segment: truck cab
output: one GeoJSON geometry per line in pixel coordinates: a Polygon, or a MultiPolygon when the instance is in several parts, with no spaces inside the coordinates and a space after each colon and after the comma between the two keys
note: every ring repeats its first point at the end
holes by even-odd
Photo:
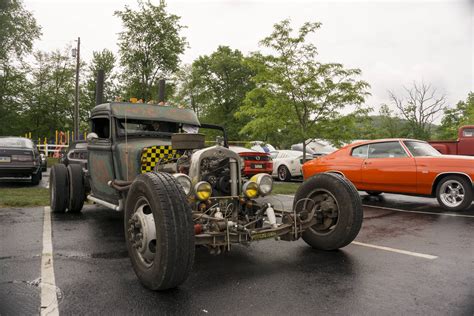
{"type": "Polygon", "coordinates": [[[121,198],[118,191],[109,185],[110,180],[133,181],[142,171],[142,155],[144,148],[157,146],[158,150],[171,152],[171,135],[180,132],[185,126],[201,126],[195,113],[191,110],[165,106],[131,103],[117,103],[98,104],[91,112],[91,133],[88,137],[88,174],[92,197],[99,198],[113,204],[118,205],[121,198]]]}
{"type": "Polygon", "coordinates": [[[459,128],[458,133],[458,140],[433,141],[429,141],[430,144],[442,154],[451,155],[465,155],[474,156],[474,125],[467,125],[459,128]]]}

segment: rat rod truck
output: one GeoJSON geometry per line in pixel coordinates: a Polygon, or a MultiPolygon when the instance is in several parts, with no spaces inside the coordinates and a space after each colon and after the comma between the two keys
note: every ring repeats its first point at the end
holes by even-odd
{"type": "Polygon", "coordinates": [[[123,212],[126,244],[134,271],[144,286],[153,290],[163,290],[176,287],[186,280],[192,268],[196,245],[207,247],[211,253],[218,254],[229,251],[234,244],[246,244],[265,239],[294,241],[300,238],[316,249],[332,250],[343,247],[351,243],[360,230],[363,213],[359,196],[354,186],[347,180],[335,174],[320,174],[305,181],[296,193],[292,210],[277,209],[265,199],[272,192],[273,180],[269,174],[257,174],[245,182],[241,177],[242,161],[238,154],[229,149],[225,130],[218,126],[201,124],[192,110],[157,105],[125,103],[107,103],[96,106],[91,113],[91,133],[87,136],[88,146],[88,171],[73,163],[67,167],[61,164],[53,165],[50,177],[50,195],[52,212],[80,212],[86,199],[114,210],[123,212]],[[216,129],[223,133],[223,137],[218,137],[215,146],[206,147],[203,134],[197,133],[199,129],[216,129]]]}
{"type": "Polygon", "coordinates": [[[467,125],[459,128],[458,133],[458,140],[438,140],[428,141],[430,144],[442,154],[449,155],[465,155],[474,156],[474,125],[467,125]]]}

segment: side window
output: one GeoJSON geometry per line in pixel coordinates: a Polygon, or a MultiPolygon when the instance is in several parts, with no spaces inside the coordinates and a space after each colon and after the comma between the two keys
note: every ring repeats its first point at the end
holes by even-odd
{"type": "Polygon", "coordinates": [[[399,142],[385,142],[381,143],[370,144],[369,147],[368,158],[393,158],[408,157],[405,151],[399,142]]]}
{"type": "Polygon", "coordinates": [[[369,146],[367,145],[363,145],[365,146],[360,146],[353,149],[351,154],[353,157],[362,158],[367,158],[368,148],[369,146]]]}
{"type": "Polygon", "coordinates": [[[463,137],[473,137],[474,135],[474,129],[472,128],[465,128],[464,130],[463,128],[462,134],[463,132],[463,137]]]}
{"type": "Polygon", "coordinates": [[[108,118],[94,118],[96,119],[92,119],[92,132],[96,133],[98,135],[99,139],[108,139],[110,136],[110,123],[108,118]]]}

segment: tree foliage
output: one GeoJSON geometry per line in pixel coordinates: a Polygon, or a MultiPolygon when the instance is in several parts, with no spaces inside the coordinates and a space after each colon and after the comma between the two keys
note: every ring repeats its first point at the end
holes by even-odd
{"type": "Polygon", "coordinates": [[[467,97],[465,101],[459,101],[455,108],[448,108],[444,110],[444,114],[439,131],[438,137],[442,139],[453,139],[457,138],[458,134],[458,130],[460,126],[467,125],[474,125],[474,92],[470,92],[467,97]]]}
{"type": "Polygon", "coordinates": [[[184,52],[186,45],[186,39],[179,34],[183,27],[179,23],[180,17],[166,12],[166,5],[163,0],[156,6],[148,2],[138,1],[139,9],[135,11],[126,6],[123,11],[116,11],[115,15],[121,18],[124,29],[119,35],[119,46],[120,60],[124,70],[122,79],[126,88],[126,98],[133,97],[141,98],[145,100],[157,99],[157,89],[158,79],[168,77],[177,70],[180,60],[179,56],[184,52]]]}
{"type": "Polygon", "coordinates": [[[436,89],[429,84],[414,82],[410,88],[404,87],[405,95],[400,97],[390,90],[389,95],[393,105],[398,109],[402,117],[407,121],[410,137],[421,139],[429,139],[431,135],[433,123],[446,108],[446,98],[444,94],[439,94],[436,89]]]}
{"type": "Polygon", "coordinates": [[[27,53],[31,52],[33,44],[33,41],[41,36],[40,28],[37,24],[36,21],[31,12],[25,10],[21,0],[2,0],[0,3],[0,61],[4,61],[13,58],[22,58],[27,53]]]}
{"type": "Polygon", "coordinates": [[[256,74],[253,79],[256,84],[256,88],[248,93],[244,104],[237,115],[245,117],[250,120],[241,130],[241,134],[249,134],[253,137],[269,141],[276,141],[280,134],[293,139],[304,140],[310,138],[330,138],[328,134],[331,129],[326,128],[334,121],[341,118],[341,110],[347,107],[352,107],[356,112],[364,102],[368,92],[369,84],[364,81],[355,79],[362,73],[359,69],[347,69],[340,63],[323,63],[317,60],[317,50],[315,45],[308,41],[308,37],[321,27],[321,23],[303,23],[295,35],[288,19],[274,25],[273,33],[261,41],[261,45],[273,52],[267,56],[257,52],[252,56],[251,63],[256,74]]]}
{"type": "Polygon", "coordinates": [[[25,10],[21,1],[17,0],[2,0],[0,3],[0,116],[3,122],[8,122],[8,124],[0,124],[0,135],[16,134],[23,130],[24,126],[21,120],[23,95],[27,92],[29,87],[27,78],[28,68],[22,61],[23,57],[32,50],[33,41],[41,36],[40,28],[30,11],[25,10]]]}
{"type": "Polygon", "coordinates": [[[101,51],[93,51],[93,57],[87,68],[83,97],[81,99],[81,108],[85,111],[87,116],[95,105],[96,91],[96,83],[98,70],[104,70],[104,102],[108,102],[113,101],[120,96],[120,89],[118,85],[118,75],[116,71],[116,58],[112,51],[105,49],[101,51]]]}
{"type": "Polygon", "coordinates": [[[51,53],[37,52],[34,54],[35,62],[31,71],[31,78],[30,87],[27,99],[23,109],[24,113],[24,119],[33,135],[54,135],[55,130],[63,130],[72,126],[75,85],[75,63],[69,55],[69,49],[62,51],[57,50],[51,53]]]}
{"type": "Polygon", "coordinates": [[[240,127],[245,123],[233,116],[240,107],[248,91],[252,90],[255,86],[251,79],[254,73],[246,63],[243,54],[238,50],[233,50],[226,46],[220,46],[217,50],[210,55],[202,56],[193,62],[191,72],[191,78],[189,85],[191,96],[191,101],[195,108],[199,106],[200,118],[207,123],[217,123],[226,127],[230,139],[238,139],[238,134],[240,127]]]}

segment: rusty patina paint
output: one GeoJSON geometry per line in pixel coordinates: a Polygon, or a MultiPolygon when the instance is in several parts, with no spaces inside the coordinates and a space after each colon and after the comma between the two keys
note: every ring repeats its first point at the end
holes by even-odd
{"type": "Polygon", "coordinates": [[[116,175],[118,179],[132,181],[137,175],[141,173],[141,163],[140,159],[143,148],[153,146],[171,145],[171,138],[136,138],[128,140],[127,144],[124,142],[116,143],[114,150],[114,159],[116,163],[116,175]],[[126,161],[128,161],[128,180],[127,177],[127,168],[126,161]],[[128,160],[127,157],[127,151],[128,153],[128,160]]]}
{"type": "Polygon", "coordinates": [[[113,168],[113,164],[111,152],[109,151],[91,150],[89,154],[89,158],[88,167],[91,178],[91,186],[93,194],[100,196],[105,199],[109,201],[113,201],[118,198],[117,192],[107,185],[108,181],[113,180],[115,177],[113,168]]]}
{"type": "Polygon", "coordinates": [[[108,103],[96,106],[92,111],[92,116],[100,112],[109,112],[113,116],[119,118],[123,118],[153,120],[165,121],[195,125],[200,125],[199,121],[193,110],[166,106],[131,103],[108,103]]]}

